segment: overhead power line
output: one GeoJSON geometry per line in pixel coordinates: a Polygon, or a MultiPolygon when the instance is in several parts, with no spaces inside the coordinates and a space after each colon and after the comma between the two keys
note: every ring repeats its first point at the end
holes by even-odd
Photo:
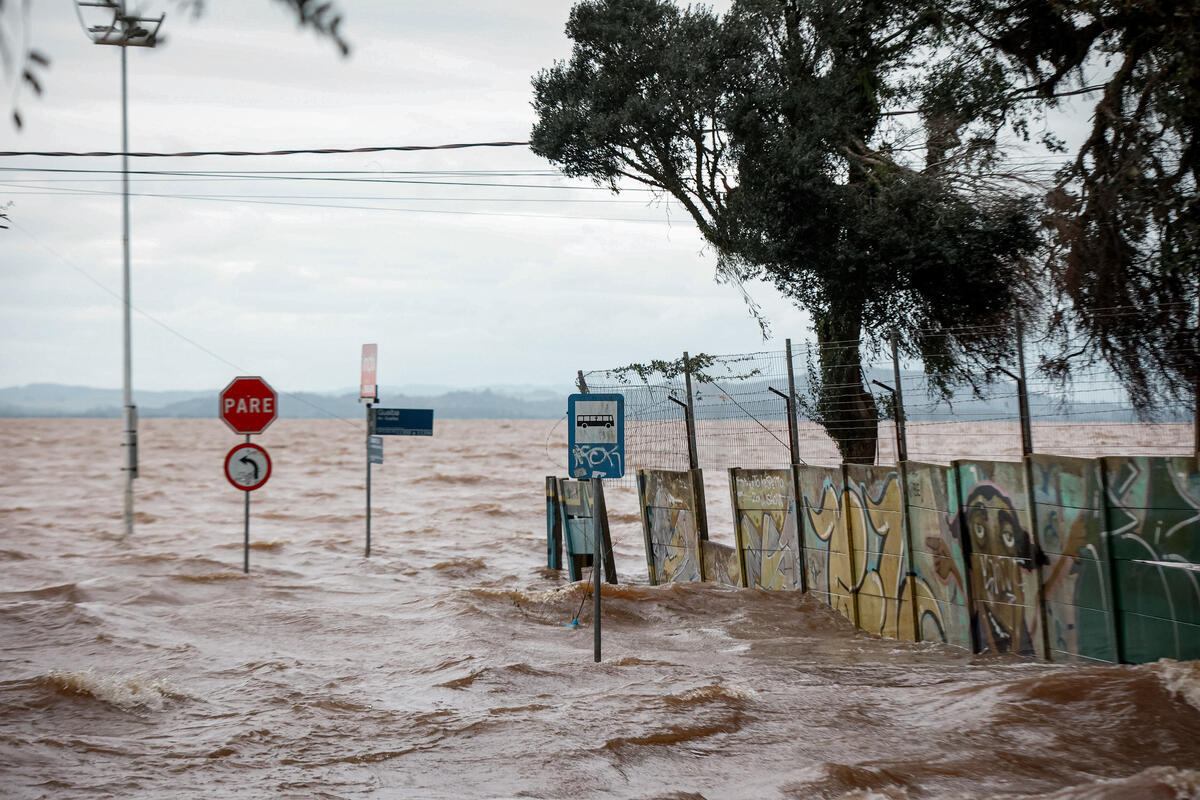
{"type": "Polygon", "coordinates": [[[163,158],[213,156],[272,156],[310,154],[346,154],[445,150],[474,148],[527,147],[529,142],[499,141],[497,142],[463,143],[455,143],[436,145],[416,145],[382,146],[343,149],[339,148],[322,148],[266,151],[194,151],[171,153],[147,152],[132,152],[126,153],[110,151],[82,152],[58,151],[0,151],[0,157],[30,156],[47,157],[101,157],[124,156],[140,158],[163,158]]]}
{"type": "MultiPolygon", "coordinates": [[[[135,305],[129,304],[130,308],[149,321],[216,360],[232,368],[242,375],[249,374],[250,370],[231,361],[172,327],[158,318],[135,305]]],[[[28,228],[15,224],[15,228],[67,266],[81,275],[104,292],[120,302],[126,302],[123,297],[36,236],[28,228]]],[[[356,422],[343,417],[293,393],[281,392],[280,393],[332,418],[361,430],[362,426],[356,422]]]]}

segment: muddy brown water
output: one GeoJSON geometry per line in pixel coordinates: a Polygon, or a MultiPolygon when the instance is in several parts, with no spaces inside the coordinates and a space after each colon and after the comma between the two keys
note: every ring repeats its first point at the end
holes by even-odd
{"type": "MultiPolygon", "coordinates": [[[[621,586],[604,588],[603,662],[592,662],[591,604],[585,588],[545,568],[544,475],[562,472],[563,430],[550,422],[438,421],[435,438],[388,438],[384,465],[373,468],[373,554],[364,558],[364,452],[361,428],[339,421],[281,420],[256,441],[270,451],[275,467],[268,485],[252,494],[250,575],[242,574],[242,497],[221,474],[224,453],[241,440],[216,420],[142,421],[136,530],[130,539],[120,534],[119,422],[98,420],[1,420],[0,431],[0,796],[18,798],[298,797],[757,798],[1200,798],[1200,662],[1059,666],[1006,657],[976,657],[938,644],[888,641],[863,633],[808,596],[698,585],[648,586],[634,489],[615,485],[608,493],[621,586]]],[[[732,539],[715,491],[713,538],[732,539]]]]}

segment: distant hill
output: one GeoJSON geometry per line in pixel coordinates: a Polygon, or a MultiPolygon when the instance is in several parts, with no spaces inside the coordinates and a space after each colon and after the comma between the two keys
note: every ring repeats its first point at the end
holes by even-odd
{"type": "MultiPolygon", "coordinates": [[[[568,391],[526,386],[507,386],[464,390],[438,386],[380,387],[384,407],[433,408],[438,419],[560,419],[566,412],[568,391]]],[[[74,417],[117,418],[121,417],[122,390],[51,384],[32,384],[0,389],[0,417],[74,417]]],[[[965,389],[952,404],[931,404],[926,397],[906,397],[906,417],[912,421],[1019,419],[1017,399],[1012,389],[997,389],[995,398],[975,399],[965,389]]],[[[697,419],[744,418],[748,411],[761,421],[785,418],[784,402],[756,403],[746,409],[747,397],[770,397],[767,380],[740,382],[736,396],[726,395],[708,384],[695,386],[697,419]]],[[[216,418],[219,389],[188,391],[134,391],[140,417],[216,418]]],[[[1030,403],[1034,418],[1081,422],[1134,422],[1138,419],[1127,404],[1111,401],[1073,401],[1062,404],[1047,396],[1031,392],[1030,403]]],[[[331,393],[303,392],[279,394],[280,418],[360,418],[365,414],[354,390],[331,393]]],[[[1191,413],[1185,408],[1159,414],[1159,421],[1191,421],[1191,413]]],[[[891,373],[868,374],[869,378],[892,382],[891,373]]],[[[679,413],[671,406],[665,406],[667,415],[679,413]]],[[[639,384],[634,381],[629,390],[638,390],[639,384]]]]}
{"type": "MultiPolygon", "coordinates": [[[[535,387],[507,387],[500,389],[449,390],[435,394],[404,394],[395,389],[382,389],[382,405],[388,407],[433,408],[436,417],[456,419],[557,419],[566,413],[566,394],[535,387]]],[[[122,390],[54,384],[32,384],[25,386],[0,389],[0,417],[70,417],[119,418],[122,413],[122,390]]],[[[218,414],[218,389],[190,391],[134,391],[139,416],[146,418],[215,418],[218,414]]],[[[365,412],[355,392],[337,393],[296,392],[279,394],[280,418],[360,418],[365,412]]]]}

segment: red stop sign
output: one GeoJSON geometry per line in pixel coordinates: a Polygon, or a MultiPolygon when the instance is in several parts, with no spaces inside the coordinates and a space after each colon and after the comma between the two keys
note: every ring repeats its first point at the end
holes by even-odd
{"type": "Polygon", "coordinates": [[[256,376],[241,376],[234,379],[220,394],[220,418],[235,432],[241,434],[260,434],[277,418],[277,395],[265,380],[256,376]]]}

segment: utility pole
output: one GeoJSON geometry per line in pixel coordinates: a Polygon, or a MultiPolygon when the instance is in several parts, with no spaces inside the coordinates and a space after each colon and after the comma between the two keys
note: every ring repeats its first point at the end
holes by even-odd
{"type": "Polygon", "coordinates": [[[121,58],[122,179],[123,191],[123,402],[124,406],[123,463],[122,470],[125,474],[124,501],[124,532],[127,536],[133,532],[133,480],[138,475],[137,432],[137,410],[133,402],[131,380],[131,298],[129,183],[128,155],[127,68],[127,48],[131,46],[153,48],[157,41],[157,34],[166,15],[161,15],[156,19],[133,16],[126,13],[124,0],[75,0],[82,20],[82,8],[100,8],[112,13],[112,18],[107,24],[95,25],[85,28],[93,43],[120,47],[121,58]]]}

